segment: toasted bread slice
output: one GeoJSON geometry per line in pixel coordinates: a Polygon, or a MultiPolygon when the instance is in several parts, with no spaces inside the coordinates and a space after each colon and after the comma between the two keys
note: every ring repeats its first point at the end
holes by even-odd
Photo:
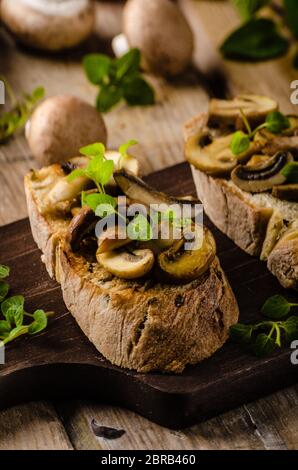
{"type": "MultiPolygon", "coordinates": [[[[210,176],[191,166],[198,196],[202,202],[206,213],[213,223],[242,249],[249,254],[268,261],[268,267],[285,288],[298,288],[298,230],[294,230],[298,220],[298,204],[294,202],[282,201],[268,193],[252,194],[244,191],[239,188],[229,179],[210,176]],[[289,229],[291,233],[290,242],[286,235],[289,229]]],[[[200,113],[185,124],[184,129],[184,135],[185,141],[190,137],[196,134],[206,126],[208,118],[207,113],[200,113]]]]}
{"type": "Polygon", "coordinates": [[[73,252],[64,238],[71,219],[56,215],[42,213],[43,200],[60,170],[55,164],[47,169],[43,169],[44,175],[40,183],[40,174],[32,171],[25,179],[25,184],[29,215],[34,239],[43,253],[43,259],[50,275],[60,283],[65,303],[83,331],[99,351],[113,364],[141,372],[158,371],[179,373],[189,364],[194,364],[210,356],[226,342],[230,326],[238,321],[238,307],[235,298],[217,258],[213,262],[208,271],[201,277],[187,284],[179,285],[163,284],[154,279],[146,278],[135,281],[130,281],[117,278],[104,269],[94,260],[87,260],[83,253],[73,252]]]}

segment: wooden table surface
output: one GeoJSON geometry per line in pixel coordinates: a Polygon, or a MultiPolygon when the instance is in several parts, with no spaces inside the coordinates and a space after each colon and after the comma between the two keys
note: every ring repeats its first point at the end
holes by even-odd
{"type": "MultiPolygon", "coordinates": [[[[0,412],[0,449],[204,449],[298,449],[298,387],[292,387],[239,408],[183,431],[172,431],[158,426],[127,410],[106,406],[101,403],[71,400],[60,402],[40,402],[25,404],[0,412]],[[126,429],[124,436],[115,441],[96,438],[89,427],[93,418],[103,425],[126,429]]],[[[290,65],[290,57],[256,65],[223,62],[217,51],[218,45],[229,31],[239,23],[239,18],[228,1],[178,0],[193,27],[196,39],[195,68],[184,76],[169,83],[154,79],[155,86],[158,90],[159,102],[154,107],[134,109],[121,105],[105,116],[109,132],[109,145],[113,148],[131,138],[136,138],[140,143],[137,149],[144,173],[168,166],[183,160],[183,142],[181,128],[182,123],[194,114],[207,108],[209,92],[226,89],[229,94],[244,91],[268,94],[278,99],[283,110],[298,112],[290,101],[290,82],[298,77],[290,65]],[[225,88],[219,77],[225,76],[225,88]]],[[[87,82],[80,64],[81,52],[58,58],[47,57],[16,46],[4,31],[0,29],[0,73],[4,73],[17,91],[33,89],[37,85],[44,85],[48,96],[60,93],[73,93],[93,103],[96,89],[87,82]]],[[[0,225],[11,222],[27,216],[22,180],[25,173],[35,164],[23,136],[19,135],[5,145],[0,146],[0,225]]],[[[99,49],[108,37],[121,31],[121,6],[105,2],[98,6],[97,30],[103,39],[98,40],[99,49]]]]}

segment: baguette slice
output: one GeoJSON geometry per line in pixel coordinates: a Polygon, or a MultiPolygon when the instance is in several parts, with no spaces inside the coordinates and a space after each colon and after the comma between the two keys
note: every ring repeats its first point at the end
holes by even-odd
{"type": "MultiPolygon", "coordinates": [[[[212,222],[224,233],[236,243],[239,247],[252,256],[257,256],[266,261],[269,269],[276,276],[283,287],[288,288],[298,288],[298,226],[296,227],[298,219],[298,204],[294,202],[282,201],[268,193],[252,194],[244,191],[239,188],[229,179],[213,177],[206,174],[192,166],[192,171],[198,196],[203,203],[205,212],[212,222]],[[290,230],[291,236],[289,241],[288,232],[290,230]]],[[[187,122],[184,127],[184,137],[185,141],[190,137],[198,133],[207,123],[209,116],[205,113],[200,113],[187,122]]]]}
{"type": "MultiPolygon", "coordinates": [[[[212,355],[227,340],[230,326],[237,323],[239,314],[236,299],[216,257],[209,270],[201,278],[181,286],[156,283],[150,279],[141,279],[137,281],[127,281],[113,276],[98,264],[89,261],[79,253],[73,253],[65,239],[66,230],[70,221],[58,216],[43,215],[40,210],[41,202],[47,191],[46,185],[36,184],[35,171],[24,177],[29,216],[34,239],[43,253],[43,260],[50,275],[60,283],[65,303],[83,331],[103,356],[115,365],[143,372],[156,371],[181,373],[187,364],[194,364],[212,355]]],[[[56,169],[52,166],[47,170],[49,174],[55,174],[56,169]]]]}

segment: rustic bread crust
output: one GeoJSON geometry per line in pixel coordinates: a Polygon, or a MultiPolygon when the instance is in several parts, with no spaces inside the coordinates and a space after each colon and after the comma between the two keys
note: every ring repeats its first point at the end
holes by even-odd
{"type": "MultiPolygon", "coordinates": [[[[192,166],[192,171],[199,199],[202,201],[206,213],[213,223],[224,233],[236,243],[239,247],[252,256],[260,256],[262,252],[268,226],[270,220],[274,213],[273,208],[266,208],[258,206],[252,203],[244,196],[243,192],[229,181],[223,178],[216,178],[205,174],[192,166]]],[[[268,258],[268,268],[278,279],[282,286],[286,288],[297,288],[298,284],[298,264],[297,245],[292,242],[284,241],[282,248],[274,248],[268,258]]],[[[184,129],[184,136],[185,140],[199,132],[207,123],[207,113],[200,113],[185,124],[184,129]]]]}
{"type": "Polygon", "coordinates": [[[212,355],[227,340],[230,326],[238,321],[238,310],[234,295],[216,258],[209,272],[203,278],[182,286],[153,284],[149,281],[135,282],[124,281],[107,275],[106,271],[99,269],[94,279],[94,273],[89,274],[87,264],[83,258],[75,255],[66,247],[60,246],[58,257],[59,276],[65,303],[83,331],[99,351],[113,364],[145,373],[153,370],[167,372],[181,373],[187,364],[194,364],[212,355]]]}
{"type": "Polygon", "coordinates": [[[239,314],[237,302],[217,259],[215,259],[210,269],[202,278],[182,286],[155,283],[151,280],[127,281],[115,277],[95,263],[88,263],[84,257],[72,252],[64,240],[65,231],[54,232],[54,225],[48,221],[40,214],[36,198],[28,175],[25,180],[25,184],[29,216],[34,239],[44,254],[44,260],[49,274],[60,282],[65,303],[83,331],[99,351],[113,364],[141,372],[158,371],[180,373],[187,364],[194,364],[210,356],[226,342],[230,326],[237,323],[239,314]]]}

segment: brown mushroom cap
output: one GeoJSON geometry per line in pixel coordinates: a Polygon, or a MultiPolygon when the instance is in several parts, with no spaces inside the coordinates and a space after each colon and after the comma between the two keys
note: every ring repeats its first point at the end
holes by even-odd
{"type": "Polygon", "coordinates": [[[103,119],[93,106],[76,97],[67,95],[60,95],[45,100],[42,104],[37,107],[32,116],[26,131],[26,136],[32,153],[39,163],[44,166],[57,162],[61,162],[78,155],[80,148],[94,142],[101,142],[106,144],[107,136],[106,128],[103,119]]]}
{"type": "Polygon", "coordinates": [[[177,6],[169,0],[129,0],[124,8],[123,25],[123,30],[131,47],[135,47],[141,50],[145,67],[151,71],[163,75],[175,75],[181,73],[191,61],[193,50],[193,34],[183,14],[177,6]]]}
{"type": "MultiPolygon", "coordinates": [[[[10,30],[23,42],[35,48],[54,51],[72,47],[80,43],[88,37],[92,31],[94,23],[94,10],[93,3],[89,0],[82,2],[82,8],[70,9],[68,14],[65,8],[64,14],[54,14],[53,4],[51,10],[51,15],[46,9],[36,8],[33,3],[22,0],[2,0],[1,5],[1,16],[3,21],[10,30]]],[[[72,0],[73,5],[76,5],[75,0],[72,0]]]]}

